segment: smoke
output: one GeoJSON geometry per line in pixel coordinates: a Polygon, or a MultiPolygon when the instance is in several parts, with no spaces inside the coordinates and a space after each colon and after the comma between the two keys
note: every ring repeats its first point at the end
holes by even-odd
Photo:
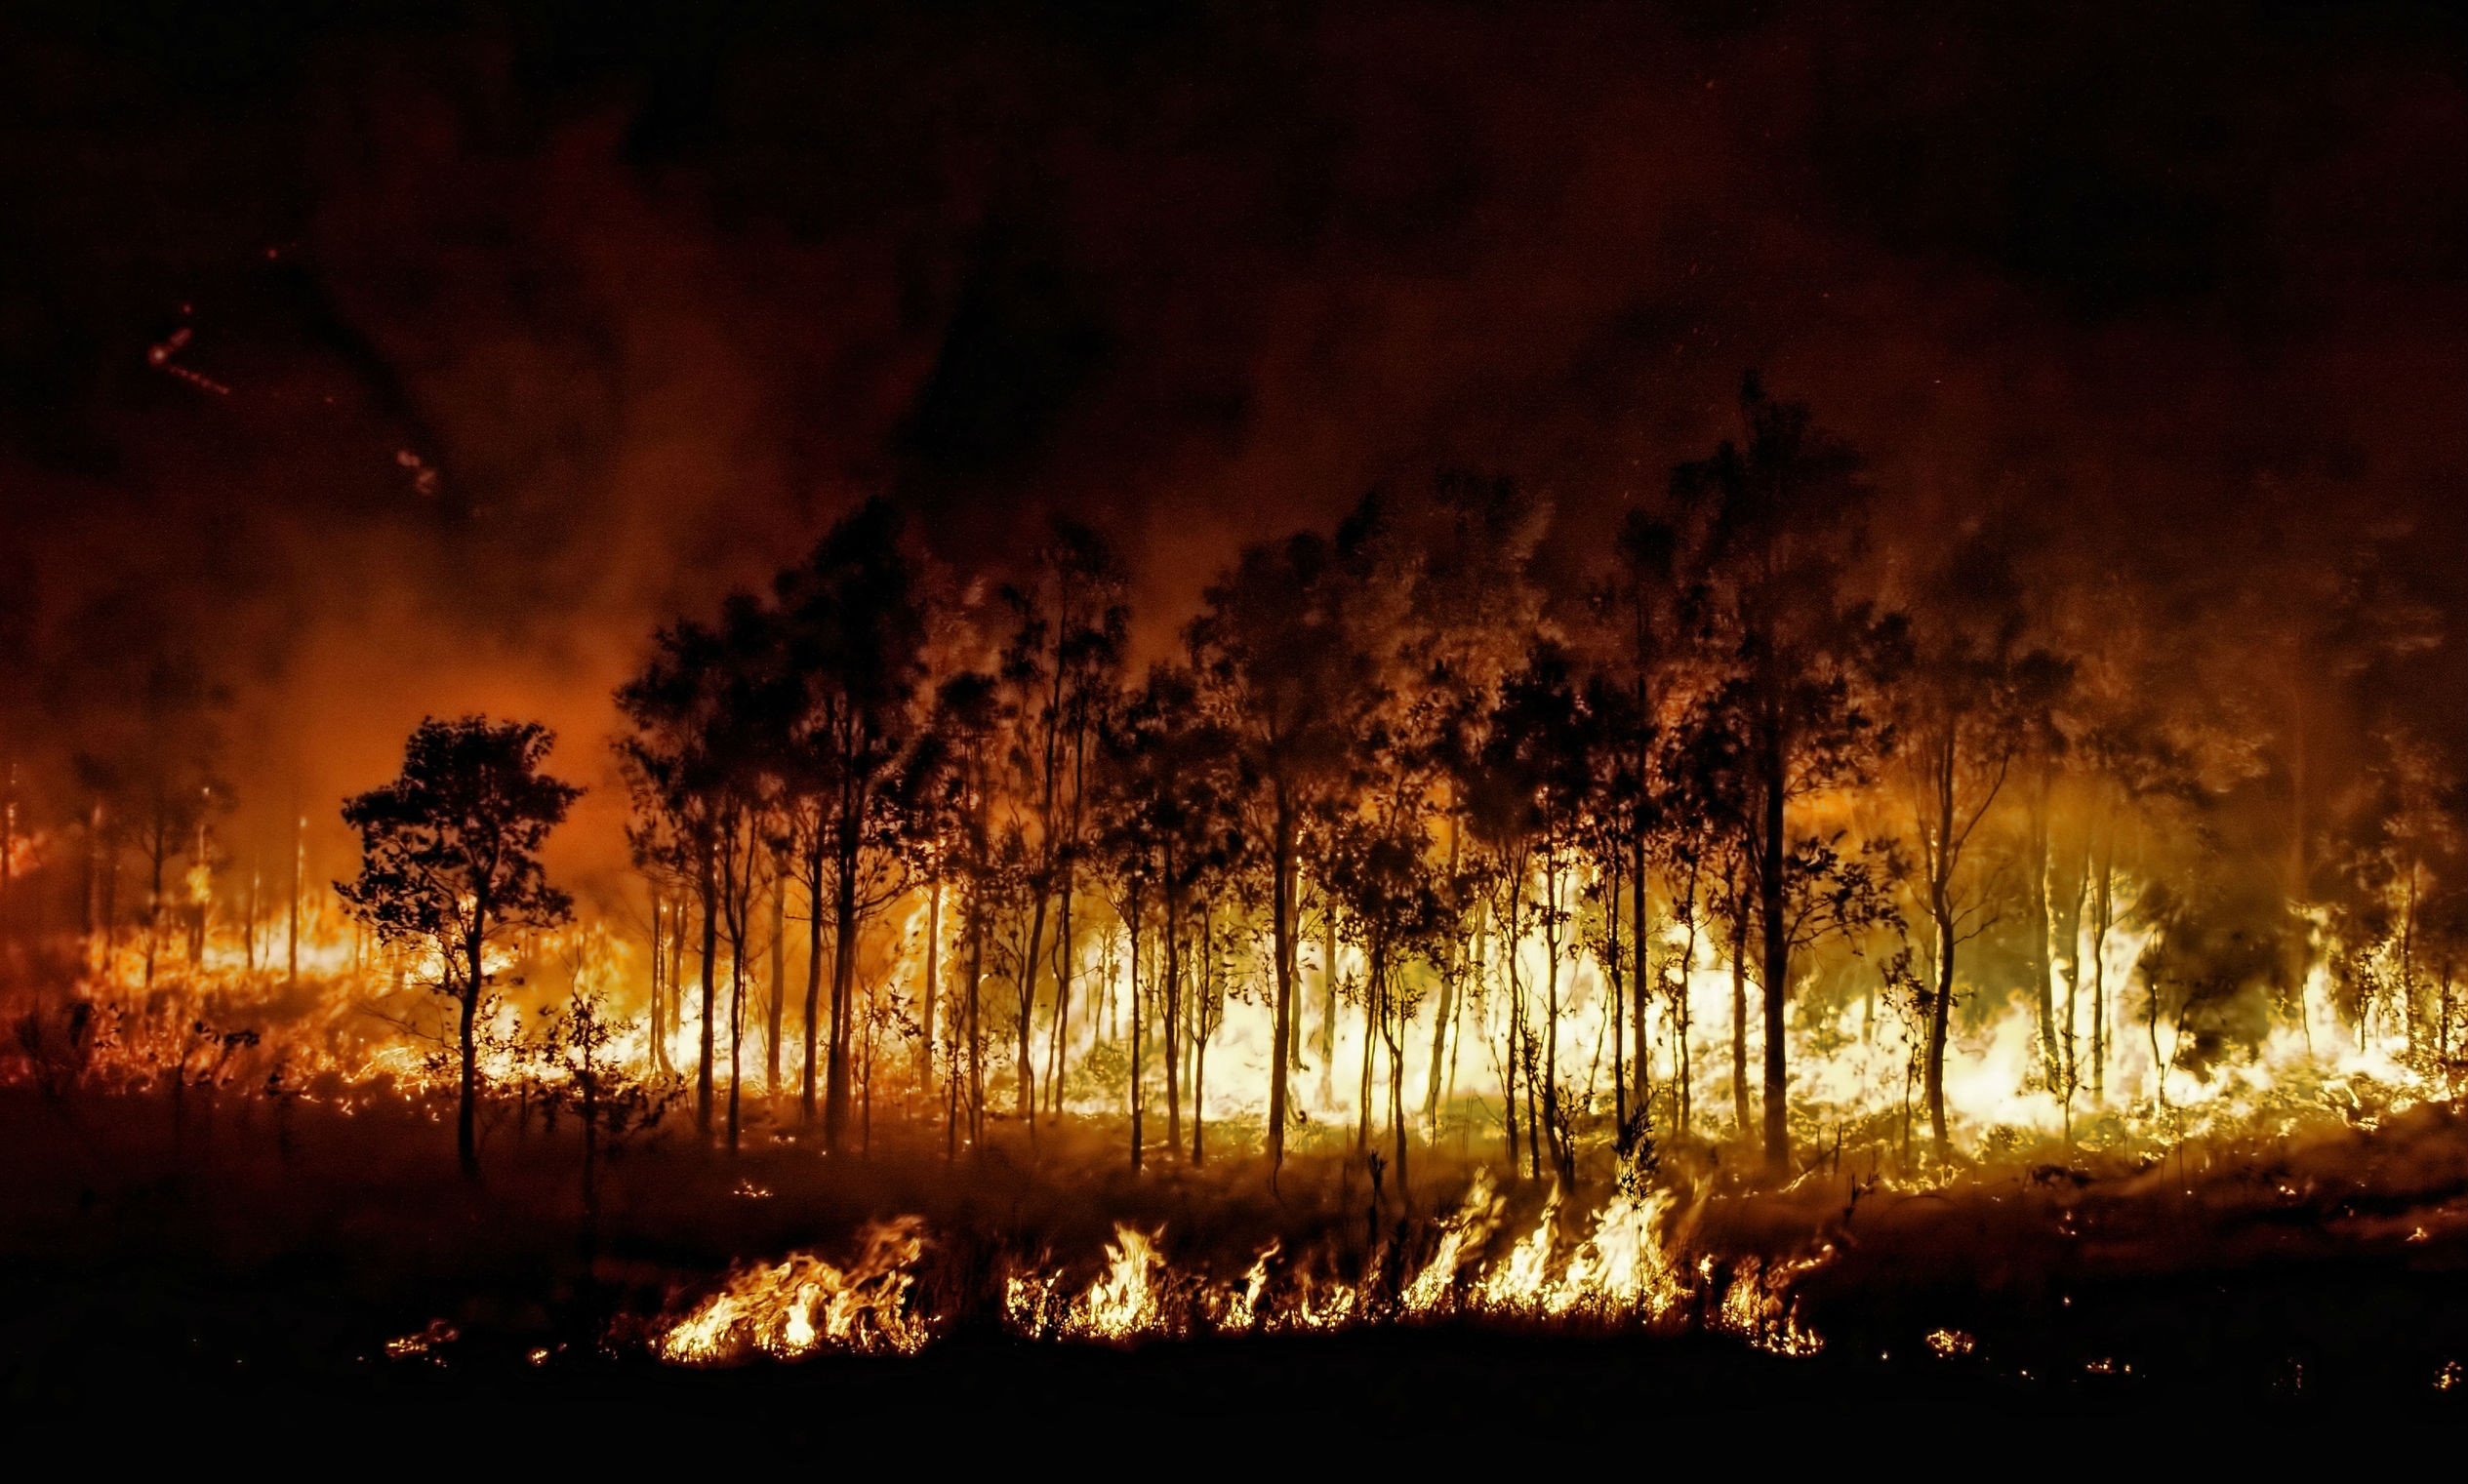
{"type": "MultiPolygon", "coordinates": [[[[153,653],[195,652],[230,689],[230,766],[260,836],[378,778],[419,714],[478,708],[545,717],[565,734],[564,770],[602,786],[608,695],[656,622],[765,577],[862,494],[890,491],[951,560],[1000,563],[1046,509],[1069,506],[1132,555],[1147,647],[1167,645],[1208,575],[1241,543],[1335,517],[1366,488],[1458,465],[1513,473],[1554,499],[1553,556],[1569,581],[1624,509],[1727,430],[1739,372],[1752,364],[1872,455],[1887,529],[1916,545],[1993,519],[2030,534],[2033,563],[2130,576],[2218,606],[2322,531],[2413,531],[2401,565],[2448,608],[2468,432],[2454,403],[2468,364],[2468,110],[2457,27],[2408,12],[2321,16],[2219,6],[2144,19],[2055,9],[1920,20],[1897,8],[1703,5],[1505,14],[1419,6],[1068,18],[991,6],[926,17],[906,7],[592,13],[509,5],[473,20],[170,19],[133,29],[40,6],[15,19],[0,141],[0,396],[14,749],[76,736],[153,653]]],[[[599,786],[566,847],[579,862],[616,859],[614,788],[599,786]]],[[[2454,713],[2461,694],[2447,662],[2417,702],[2454,713]]]]}

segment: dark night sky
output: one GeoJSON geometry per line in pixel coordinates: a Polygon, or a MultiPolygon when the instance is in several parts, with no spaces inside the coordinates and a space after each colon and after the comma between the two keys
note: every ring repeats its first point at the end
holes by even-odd
{"type": "Polygon", "coordinates": [[[772,568],[859,494],[893,490],[953,557],[986,556],[1050,503],[1098,518],[1141,560],[1147,606],[1170,621],[1236,543],[1334,516],[1368,485],[1461,463],[1514,473],[1554,495],[1570,551],[1723,430],[1741,369],[1754,364],[1871,452],[1892,524],[1921,532],[1991,507],[2022,511],[2085,550],[2226,572],[2257,507],[2349,529],[2408,522],[2428,582],[2450,582],[2468,471],[2468,30],[2434,8],[2228,5],[1328,7],[513,5],[102,6],[25,0],[0,25],[0,483],[14,627],[47,659],[176,638],[238,677],[262,755],[315,742],[355,782],[423,709],[541,710],[587,734],[651,622],[772,568]]]}

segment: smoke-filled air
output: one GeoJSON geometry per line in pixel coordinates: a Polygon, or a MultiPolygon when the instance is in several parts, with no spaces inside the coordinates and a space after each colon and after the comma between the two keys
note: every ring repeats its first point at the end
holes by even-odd
{"type": "Polygon", "coordinates": [[[2320,1393],[2441,1402],[2468,1365],[2468,32],[2425,11],[1730,7],[747,11],[516,7],[352,18],[280,7],[117,21],[45,5],[1,22],[0,528],[0,1253],[36,1281],[0,1323],[0,1386],[63,1405],[133,1370],[195,1398],[528,1396],[544,1406],[724,1414],[792,1395],[820,1432],[979,1393],[1023,1419],[1107,1386],[1169,1434],[1177,1396],[1315,1395],[1438,1435],[1480,1373],[1493,1405],[1815,1406],[1934,1394],[2050,1406],[2320,1393]]]}

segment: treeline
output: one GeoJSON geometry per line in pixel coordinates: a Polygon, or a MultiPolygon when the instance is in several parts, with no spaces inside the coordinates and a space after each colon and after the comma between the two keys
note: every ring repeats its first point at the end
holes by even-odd
{"type": "MultiPolygon", "coordinates": [[[[689,1078],[703,1125],[741,1135],[744,1088],[784,1089],[831,1148],[865,1143],[878,1093],[932,1109],[954,1150],[1005,1116],[1031,1136],[1102,1089],[1127,1111],[1133,1160],[1157,1144],[1198,1161],[1227,1025],[1266,1021],[1265,1152],[1278,1159],[1304,1103],[1334,1108],[1339,1027],[1358,1041],[1353,1139],[1401,1168],[1415,1124],[1437,1131],[1463,1063],[1482,1070],[1485,1113],[1517,1166],[1569,1171],[1580,1144],[1732,1131],[1790,1160],[1793,1031],[1816,1040],[1851,1005],[1907,1045],[1902,1114],[1947,1144],[1946,1068],[1964,1024],[2024,1001],[2036,1031],[2034,1084],[2071,1107],[2112,1104],[2123,1064],[2195,1076],[2286,1029],[2381,1036],[2423,1076],[2455,1085],[2462,1058],[2454,968],[2468,935],[2452,692],[2439,685],[2440,616],[2405,590],[2394,532],[2350,529],[2289,502],[2237,509],[2195,547],[2150,553],[2141,532],[2078,530],[2001,499],[1957,521],[1884,520],[1856,453],[1751,383],[1738,438],[1679,467],[1587,546],[1558,538],[1551,503],[1509,481],[1455,474],[1368,496],[1336,527],[1248,548],[1219,574],[1162,662],[1134,667],[1125,563],[1094,530],[1061,518],[999,571],[952,572],[882,502],[856,511],[767,588],[663,630],[618,699],[634,858],[649,885],[651,1069],[689,1078]],[[1608,1045],[1563,1046],[1573,1001],[1608,1045]]],[[[11,618],[6,788],[0,799],[0,980],[73,1000],[137,990],[184,1026],[183,990],[220,994],[207,944],[286,992],[301,986],[301,946],[342,922],[313,881],[302,808],[233,812],[226,693],[207,666],[100,622],[72,661],[39,666],[11,618]]],[[[404,980],[409,957],[372,943],[351,960],[404,980]]]]}
{"type": "Polygon", "coordinates": [[[1740,438],[1679,467],[1581,574],[1546,556],[1550,507],[1510,481],[1445,474],[1425,491],[1372,493],[1335,530],[1249,547],[1210,584],[1173,658],[1131,672],[1125,565],[1094,531],[1061,517],[1008,574],[953,574],[925,559],[893,506],[869,503],[762,592],[660,631],[644,669],[619,692],[635,857],[652,885],[654,1045],[692,1023],[699,1116],[739,1138],[749,1041],[780,1088],[789,1002],[801,999],[801,1111],[830,1149],[848,1146],[884,1074],[930,1098],[955,1149],[1004,1106],[1030,1133],[1064,1114],[1073,1057],[1119,1059],[1135,1167],[1152,1138],[1200,1160],[1206,1057],[1232,995],[1260,1001],[1272,1024],[1264,1152],[1282,1159],[1301,1064],[1329,1065],[1339,1015],[1362,1025],[1357,1142],[1381,1133],[1397,1175],[1472,1028],[1499,1080],[1498,1129],[1511,1163],[1572,1175],[1581,1132],[1606,1114],[1617,1145],[1694,1125],[1690,970],[1730,968],[1732,1120],[1777,1169],[1790,1164],[1790,1019],[1795,1000],[1859,994],[1907,1024],[1911,1081],[1939,1153],[1947,1147],[1946,1063],[1963,1010],[2030,998],[2042,1086],[2065,1100],[2102,1100],[2121,1028],[2138,1026],[2189,1072],[2303,1016],[2320,968],[2350,1025],[2382,1016],[2428,1072],[2455,1071],[2456,793],[2438,749],[2356,699],[2433,637],[2428,612],[2391,596],[2367,545],[2296,554],[2292,580],[2245,567],[2198,611],[2099,560],[2066,561],[1986,519],[1953,530],[1880,532],[1857,453],[1749,381],[1740,438]],[[1578,965],[1594,966],[1611,1028],[1607,1108],[1577,1084],[1559,1035],[1578,965]],[[887,937],[922,912],[921,942],[895,984],[887,937]],[[803,986],[784,985],[783,939],[803,919],[803,986]],[[2112,971],[2109,943],[2130,922],[2141,947],[2128,975],[2112,971]],[[1429,1039],[1422,1086],[1408,1087],[1408,1037],[1429,1039]]]}

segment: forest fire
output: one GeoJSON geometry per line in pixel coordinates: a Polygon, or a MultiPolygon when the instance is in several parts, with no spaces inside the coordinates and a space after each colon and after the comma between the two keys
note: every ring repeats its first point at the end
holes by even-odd
{"type": "Polygon", "coordinates": [[[839,1427],[966,1395],[1027,1415],[1095,1376],[1161,1417],[1202,1393],[1263,1418],[1299,1387],[1437,1424],[1477,1390],[1509,1420],[1589,1398],[1678,1408],[1962,1394],[2017,1402],[2468,1392],[2468,299],[2461,272],[2468,32],[2420,13],[1904,18],[1822,8],[1580,7],[1518,20],[1422,5],[1080,20],[1040,13],[587,17],[516,3],[496,20],[7,18],[0,163],[26,204],[0,285],[0,1396],[97,1400],[143,1371],[204,1406],[262,1384],[729,1410],[777,1386],[839,1427]]]}

